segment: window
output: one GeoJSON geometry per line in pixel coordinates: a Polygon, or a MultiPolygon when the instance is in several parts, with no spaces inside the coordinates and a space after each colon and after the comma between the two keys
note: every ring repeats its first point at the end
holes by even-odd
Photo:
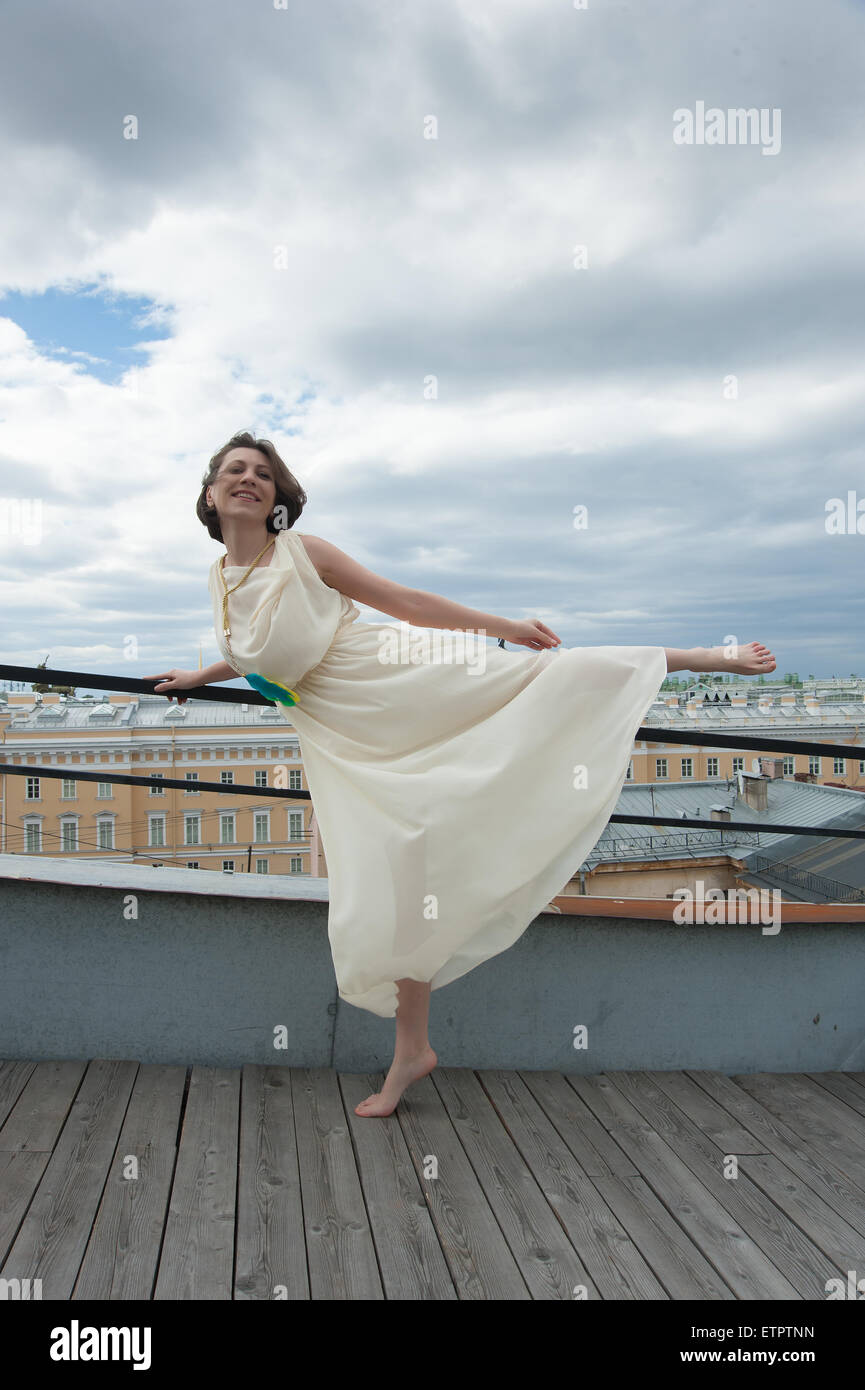
{"type": "Polygon", "coordinates": [[[783,772],[785,776],[793,776],[795,771],[795,759],[794,755],[790,755],[783,758],[783,772]]]}
{"type": "Polygon", "coordinates": [[[741,756],[734,756],[732,760],[732,767],[733,775],[744,770],[745,759],[741,756]]]}
{"type": "Polygon", "coordinates": [[[269,870],[268,860],[265,858],[256,858],[256,873],[266,874],[269,870]]]}
{"type": "Polygon", "coordinates": [[[26,779],[26,799],[31,800],[37,800],[41,799],[40,794],[40,778],[37,776],[28,776],[26,779]]]}
{"type": "MultiPolygon", "coordinates": [[[[157,795],[164,795],[165,791],[164,786],[152,785],[148,793],[152,796],[157,795]]],[[[161,774],[157,774],[151,773],[150,776],[152,782],[157,778],[161,776],[161,774]]]]}
{"type": "Polygon", "coordinates": [[[36,823],[31,822],[26,824],[25,828],[26,832],[26,848],[27,852],[40,852],[42,847],[41,842],[41,826],[38,822],[36,823]]]}
{"type": "Polygon", "coordinates": [[[267,773],[267,769],[256,769],[254,773],[254,785],[260,787],[264,787],[268,786],[267,773]]]}
{"type": "Polygon", "coordinates": [[[626,780],[633,780],[633,761],[632,757],[629,761],[626,776],[626,780]]]}
{"type": "Polygon", "coordinates": [[[234,785],[234,770],[222,770],[220,774],[220,780],[222,784],[234,785]]]}
{"type": "Polygon", "coordinates": [[[861,759],[859,761],[859,771],[860,775],[865,773],[865,760],[861,759]]]}
{"type": "Polygon", "coordinates": [[[302,790],[302,775],[300,769],[289,769],[288,790],[302,790]]]}
{"type": "Polygon", "coordinates": [[[101,820],[97,822],[98,836],[98,848],[107,850],[114,849],[114,825],[113,821],[107,820],[101,820]]]}
{"type": "Polygon", "coordinates": [[[63,821],[61,824],[61,849],[65,852],[75,852],[78,848],[78,844],[77,823],[73,821],[63,821]]]}
{"type": "Polygon", "coordinates": [[[254,819],[254,839],[258,842],[269,841],[269,813],[256,813],[254,819]]]}
{"type": "Polygon", "coordinates": [[[821,757],[812,755],[809,758],[809,775],[821,775],[821,757]]]}
{"type": "Polygon", "coordinates": [[[288,813],[289,827],[289,840],[297,840],[303,838],[303,811],[292,811],[288,813]]]}
{"type": "Polygon", "coordinates": [[[233,813],[220,815],[220,842],[224,844],[235,843],[235,817],[233,813]]]}
{"type": "Polygon", "coordinates": [[[656,758],[656,780],[667,779],[667,758],[656,758]]]}
{"type": "Polygon", "coordinates": [[[836,775],[845,775],[846,771],[846,759],[842,757],[835,757],[833,760],[833,773],[836,775]]]}
{"type": "Polygon", "coordinates": [[[165,816],[151,816],[149,819],[149,846],[154,847],[165,847],[165,816]]]}
{"type": "Polygon", "coordinates": [[[112,785],[113,784],[101,782],[97,784],[97,798],[102,799],[111,798],[113,794],[112,785]]]}
{"type": "Polygon", "coordinates": [[[693,777],[693,761],[691,757],[683,757],[681,760],[681,774],[682,778],[689,778],[693,777]]]}
{"type": "Polygon", "coordinates": [[[707,777],[719,777],[719,760],[717,756],[711,756],[707,758],[707,777]]]}
{"type": "Polygon", "coordinates": [[[76,785],[76,780],[64,778],[62,782],[61,799],[73,799],[77,796],[76,785]]]}
{"type": "Polygon", "coordinates": [[[235,865],[233,860],[224,860],[222,863],[222,871],[228,873],[234,873],[235,865]]]}
{"type": "Polygon", "coordinates": [[[198,845],[200,842],[200,815],[196,814],[188,814],[184,816],[184,845],[198,845]]]}
{"type": "Polygon", "coordinates": [[[187,783],[190,784],[186,794],[193,795],[200,795],[201,793],[195,784],[199,781],[199,774],[196,772],[186,772],[185,777],[187,783]]]}
{"type": "Polygon", "coordinates": [[[290,873],[303,873],[303,859],[299,856],[295,857],[293,856],[290,860],[290,873]]]}
{"type": "Polygon", "coordinates": [[[200,867],[199,861],[187,861],[186,867],[192,869],[199,869],[200,867]]]}

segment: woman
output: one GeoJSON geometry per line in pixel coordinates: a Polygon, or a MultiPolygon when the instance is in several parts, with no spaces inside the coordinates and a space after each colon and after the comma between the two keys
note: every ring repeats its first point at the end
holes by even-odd
{"type": "Polygon", "coordinates": [[[624,781],[635,735],[668,671],[767,673],[776,668],[771,651],[754,641],[727,656],[725,649],[604,646],[562,649],[557,635],[538,620],[509,621],[388,580],[366,569],[328,541],[291,530],[308,499],[271,444],[241,432],[212,457],[195,511],[226,553],[209,573],[217,640],[226,660],[204,670],[160,672],[158,694],[245,676],[252,685],[290,704],[327,859],[330,887],[328,930],[341,998],[397,1022],[394,1058],[383,1089],[355,1107],[361,1117],[390,1115],[405,1088],[437,1065],[427,1032],[430,993],[512,945],[586,858],[607,824],[624,781]],[[353,599],[411,625],[400,633],[392,624],[361,622],[353,599]],[[530,649],[532,656],[486,645],[484,633],[530,649]],[[431,641],[430,629],[448,629],[450,649],[431,641]]]}

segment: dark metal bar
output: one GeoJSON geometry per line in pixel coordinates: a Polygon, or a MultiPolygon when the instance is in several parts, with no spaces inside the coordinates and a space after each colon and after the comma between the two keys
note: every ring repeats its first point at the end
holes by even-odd
{"type": "MultiPolygon", "coordinates": [[[[227,784],[135,775],[79,771],[75,765],[70,768],[45,767],[38,765],[15,766],[0,761],[0,771],[15,775],[45,777],[147,786],[156,784],[186,791],[193,790],[245,796],[249,795],[290,799],[311,799],[310,791],[263,788],[241,783],[227,784]]],[[[610,822],[644,825],[653,824],[706,829],[824,836],[830,838],[865,838],[865,830],[808,828],[794,825],[741,821],[716,821],[708,819],[683,819],[679,816],[614,814],[609,817],[610,822]]]]}
{"type": "MultiPolygon", "coordinates": [[[[865,759],[865,746],[829,743],[813,743],[803,740],[733,734],[710,734],[651,726],[639,726],[634,738],[659,745],[670,743],[798,754],[810,753],[819,756],[865,759]]],[[[7,679],[136,693],[155,694],[154,687],[158,682],[126,677],[0,664],[0,679],[7,679]]],[[[204,685],[177,692],[163,693],[165,699],[169,696],[232,703],[244,703],[274,707],[275,703],[253,689],[222,688],[214,685],[204,685]]]]}
{"type": "MultiPolygon", "coordinates": [[[[635,741],[641,739],[658,744],[669,742],[684,744],[714,746],[735,749],[752,749],[756,751],[772,751],[797,754],[812,753],[819,756],[865,759],[865,746],[828,743],[811,743],[803,740],[733,734],[714,734],[708,735],[683,730],[641,726],[635,734],[635,741]]],[[[865,718],[865,705],[863,705],[863,718],[865,718]]]]}
{"type": "Polygon", "coordinates": [[[22,680],[41,684],[78,686],[115,692],[119,691],[135,693],[159,694],[164,698],[185,698],[273,706],[274,702],[250,687],[243,689],[206,685],[198,686],[191,689],[168,692],[155,692],[154,685],[162,683],[158,680],[146,681],[141,678],[135,678],[91,673],[6,665],[0,664],[0,679],[22,680]]]}
{"type": "MultiPolygon", "coordinates": [[[[865,839],[865,830],[833,828],[829,829],[813,828],[792,825],[730,820],[720,822],[702,818],[696,819],[685,819],[652,815],[613,814],[609,819],[614,822],[642,825],[653,824],[686,826],[690,827],[735,830],[765,833],[793,834],[837,838],[865,839]]],[[[863,798],[863,811],[865,811],[865,798],[863,798]]]]}

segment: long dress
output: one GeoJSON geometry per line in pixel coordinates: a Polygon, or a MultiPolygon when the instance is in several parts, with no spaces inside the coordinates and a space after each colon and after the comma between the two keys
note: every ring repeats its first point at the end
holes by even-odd
{"type": "MultiPolygon", "coordinates": [[[[398,1008],[398,978],[426,981],[436,990],[510,947],[582,864],[604,831],[624,782],[635,735],[666,675],[665,651],[660,646],[603,646],[509,651],[482,636],[361,620],[355,603],[321,580],[297,531],[278,530],[269,565],[256,567],[228,601],[231,658],[222,635],[222,585],[215,560],[209,575],[217,642],[227,662],[242,675],[253,672],[282,682],[299,696],[289,715],[296,730],[330,876],[328,931],[339,994],[344,1001],[390,1019],[398,1008]]],[[[229,589],[242,577],[242,567],[224,567],[229,589]]]]}

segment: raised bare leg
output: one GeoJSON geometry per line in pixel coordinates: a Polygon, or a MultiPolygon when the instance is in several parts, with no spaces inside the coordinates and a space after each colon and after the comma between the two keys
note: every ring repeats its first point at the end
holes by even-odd
{"type": "Polygon", "coordinates": [[[677,670],[688,670],[700,673],[711,672],[737,673],[748,675],[768,674],[776,668],[775,658],[768,648],[756,641],[743,645],[717,646],[709,648],[701,647],[686,649],[664,648],[666,656],[668,673],[677,670]]]}
{"type": "Polygon", "coordinates": [[[372,1095],[355,1107],[355,1113],[362,1117],[384,1117],[392,1113],[407,1086],[431,1072],[437,1064],[437,1056],[429,1044],[428,1027],[430,984],[409,979],[402,979],[396,982],[399,988],[399,999],[396,1017],[396,1038],[393,1062],[387,1076],[382,1091],[372,1095]]]}

